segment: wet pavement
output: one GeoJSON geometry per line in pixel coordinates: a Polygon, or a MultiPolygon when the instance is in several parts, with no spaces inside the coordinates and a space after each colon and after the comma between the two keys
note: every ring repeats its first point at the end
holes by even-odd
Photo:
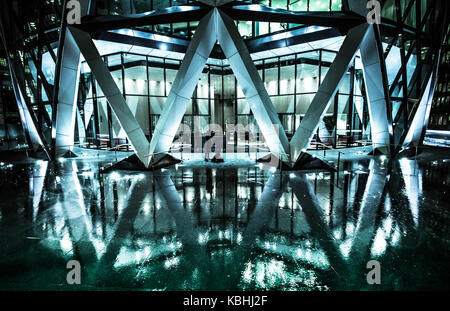
{"type": "Polygon", "coordinates": [[[279,172],[248,161],[219,164],[208,163],[206,167],[188,161],[175,167],[153,172],[135,172],[117,171],[104,173],[101,168],[116,159],[114,154],[89,156],[73,159],[61,159],[56,163],[32,160],[22,161],[4,160],[0,164],[0,289],[19,290],[237,290],[391,290],[450,289],[450,232],[448,228],[450,220],[450,151],[442,149],[429,149],[415,158],[402,158],[390,162],[384,157],[355,157],[355,151],[342,159],[339,172],[279,172]],[[68,285],[66,263],[76,259],[82,264],[81,285],[68,285]],[[369,271],[366,266],[369,260],[377,260],[381,266],[381,285],[369,285],[365,277],[369,271]]]}

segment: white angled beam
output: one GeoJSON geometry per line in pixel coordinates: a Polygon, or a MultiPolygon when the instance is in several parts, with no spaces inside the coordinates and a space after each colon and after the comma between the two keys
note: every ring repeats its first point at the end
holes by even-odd
{"type": "Polygon", "coordinates": [[[300,124],[290,143],[290,151],[292,163],[296,163],[299,159],[302,153],[306,151],[320,123],[328,109],[330,104],[330,100],[334,97],[343,81],[344,77],[353,61],[370,25],[368,24],[363,24],[351,29],[347,35],[343,43],[339,52],[336,57],[319,89],[311,103],[309,108],[304,118],[300,124]]]}
{"type": "Polygon", "coordinates": [[[233,20],[225,14],[219,10],[214,9],[220,13],[217,16],[217,39],[223,50],[226,57],[247,100],[251,110],[264,137],[265,141],[271,152],[284,161],[289,161],[289,143],[283,127],[280,121],[266,89],[247,48],[233,20]]]}
{"type": "Polygon", "coordinates": [[[148,167],[151,159],[151,155],[149,151],[150,145],[145,135],[132,113],[103,60],[93,42],[89,34],[73,27],[69,27],[71,33],[79,48],[107,99],[109,104],[119,123],[124,130],[131,145],[136,154],[143,164],[148,167]]]}
{"type": "MultiPolygon", "coordinates": [[[[412,122],[408,130],[408,132],[402,145],[405,149],[409,146],[413,146],[417,147],[421,144],[424,136],[424,132],[427,128],[433,100],[435,88],[436,87],[438,70],[440,61],[440,57],[437,55],[437,59],[435,63],[434,69],[429,79],[425,90],[420,101],[412,122]]],[[[436,54],[440,56],[440,52],[436,54]]]]}
{"type": "Polygon", "coordinates": [[[314,236],[319,241],[331,264],[337,272],[343,273],[347,268],[334,237],[328,225],[322,208],[311,184],[308,180],[306,174],[300,174],[290,178],[291,187],[299,203],[314,236]]]}
{"type": "Polygon", "coordinates": [[[19,114],[24,130],[29,137],[32,149],[36,151],[41,147],[45,152],[48,158],[50,158],[48,151],[43,139],[36,126],[36,121],[32,111],[28,106],[23,95],[22,88],[19,83],[16,76],[11,64],[9,65],[12,85],[16,100],[18,106],[19,114]]]}
{"type": "MultiPolygon", "coordinates": [[[[68,27],[65,32],[65,38],[62,46],[63,50],[61,56],[60,76],[59,81],[57,99],[56,119],[54,131],[55,143],[55,154],[57,157],[63,155],[67,152],[72,150],[74,145],[74,136],[76,112],[80,75],[80,65],[81,59],[80,51],[68,27]]],[[[81,17],[87,14],[90,1],[85,0],[81,0],[81,17]]]]}
{"type": "Polygon", "coordinates": [[[150,152],[155,155],[151,163],[156,163],[163,155],[169,151],[173,141],[199,79],[209,56],[216,42],[216,34],[215,11],[211,11],[201,20],[189,45],[184,58],[174,81],[160,117],[154,131],[150,145],[150,152]]]}
{"type": "Polygon", "coordinates": [[[52,130],[56,131],[55,141],[56,157],[61,156],[73,149],[74,141],[74,134],[76,111],[76,107],[80,74],[80,51],[73,38],[71,33],[67,29],[65,37],[61,62],[59,86],[56,117],[56,128],[52,130]]]}
{"type": "Polygon", "coordinates": [[[391,147],[393,143],[393,136],[392,117],[390,99],[386,75],[385,74],[385,64],[382,52],[381,42],[378,39],[376,26],[371,25],[360,47],[361,59],[363,67],[364,80],[368,103],[372,137],[372,142],[374,149],[377,149],[386,155],[390,155],[391,147]]]}

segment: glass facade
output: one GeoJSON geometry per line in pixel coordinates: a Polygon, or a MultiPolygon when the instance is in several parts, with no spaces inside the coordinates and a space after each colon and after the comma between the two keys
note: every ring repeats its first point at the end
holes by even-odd
{"type": "MultiPolygon", "coordinates": [[[[436,51],[422,34],[438,32],[437,22],[442,5],[439,1],[417,0],[405,1],[385,0],[382,4],[381,14],[387,27],[381,27],[381,35],[392,107],[393,124],[399,133],[410,125],[409,115],[415,111],[415,105],[420,99],[436,58],[436,51]]],[[[335,57],[341,43],[319,42],[323,43],[300,48],[268,49],[255,56],[255,63],[289,139],[298,127],[335,57]]],[[[45,0],[42,8],[30,3],[29,12],[41,12],[41,19],[37,13],[22,16],[24,21],[23,33],[16,33],[15,37],[19,38],[11,48],[15,52],[11,60],[23,69],[24,94],[27,102],[33,108],[45,141],[50,142],[53,113],[53,88],[55,80],[59,20],[56,12],[61,9],[62,1],[45,0]]],[[[147,137],[151,137],[180,64],[183,53],[176,57],[154,48],[155,53],[144,54],[120,52],[102,53],[108,66],[128,104],[147,137]]],[[[182,122],[193,127],[197,116],[203,124],[214,122],[223,126],[227,124],[251,124],[257,129],[256,123],[233,73],[219,50],[204,71],[182,122]]],[[[349,70],[337,95],[333,99],[313,141],[335,148],[370,143],[371,136],[367,102],[364,86],[361,61],[358,57],[349,70]]],[[[108,105],[100,87],[90,73],[89,66],[83,64],[78,108],[85,121],[86,129],[91,140],[101,139],[101,145],[121,145],[125,136],[108,105]]],[[[102,16],[139,14],[180,5],[190,5],[190,1],[160,0],[97,0],[91,8],[90,14],[102,16]]],[[[268,21],[235,19],[235,23],[242,37],[249,43],[258,39],[274,40],[288,31],[302,31],[311,25],[268,21]]],[[[10,116],[1,118],[0,138],[4,141],[3,148],[10,148],[14,145],[21,147],[26,146],[27,139],[20,125],[10,83],[2,78],[3,102],[9,97],[12,104],[2,105],[1,116],[10,116]]],[[[345,13],[345,0],[264,0],[251,3],[292,12],[336,12],[345,13]]],[[[150,36],[157,33],[159,41],[178,37],[188,43],[198,24],[198,20],[183,22],[171,22],[168,18],[167,23],[132,27],[150,36]]],[[[448,98],[445,94],[445,79],[441,79],[436,91],[442,95],[434,101],[435,113],[430,118],[430,123],[437,128],[444,129],[448,124],[448,98]]],[[[6,58],[0,58],[3,62],[4,73],[8,71],[6,58]]]]}
{"type": "MultiPolygon", "coordinates": [[[[310,106],[311,102],[334,59],[336,52],[324,50],[314,50],[306,52],[257,60],[255,64],[286,132],[289,138],[293,135],[310,106]]],[[[104,60],[129,106],[147,137],[151,138],[181,62],[174,59],[153,57],[129,53],[117,53],[104,56],[104,60]]],[[[205,125],[213,121],[224,129],[230,124],[252,125],[256,132],[258,127],[245,97],[229,65],[222,66],[206,65],[182,122],[193,129],[196,125],[194,121],[202,123],[200,133],[204,135],[205,125]]],[[[364,85],[362,71],[353,65],[348,72],[320,127],[315,140],[330,147],[347,147],[357,143],[365,137],[364,114],[367,110],[361,89],[364,85]]],[[[108,148],[125,142],[126,136],[115,117],[109,110],[105,97],[87,65],[83,65],[81,89],[87,101],[79,107],[82,115],[90,117],[87,129],[89,139],[95,141],[101,138],[108,140],[108,148]],[[92,105],[96,105],[98,117],[94,117],[92,105]]]]}

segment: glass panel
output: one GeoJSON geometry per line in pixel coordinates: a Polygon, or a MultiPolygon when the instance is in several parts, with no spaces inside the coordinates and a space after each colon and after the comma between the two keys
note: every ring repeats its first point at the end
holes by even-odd
{"type": "Polygon", "coordinates": [[[307,0],[290,0],[289,9],[289,10],[296,11],[307,11],[307,0]]]}
{"type": "Polygon", "coordinates": [[[255,22],[255,36],[257,36],[264,35],[269,33],[269,23],[267,22],[255,22]]]}
{"type": "Polygon", "coordinates": [[[395,0],[386,0],[385,3],[382,8],[381,12],[381,16],[384,18],[386,18],[392,20],[396,20],[396,15],[395,0]]]}
{"type": "Polygon", "coordinates": [[[160,115],[162,111],[165,101],[166,98],[164,97],[150,97],[151,113],[152,114],[160,115]]]}
{"type": "Polygon", "coordinates": [[[345,95],[339,95],[338,101],[337,122],[337,134],[340,135],[347,135],[347,131],[346,133],[347,127],[348,108],[349,102],[349,96],[345,95]]]}
{"type": "Polygon", "coordinates": [[[397,74],[401,67],[401,63],[400,50],[397,46],[393,46],[388,55],[386,58],[386,64],[389,64],[386,69],[387,69],[387,74],[390,87],[391,86],[397,74]]]}
{"type": "Polygon", "coordinates": [[[155,0],[157,1],[152,1],[153,3],[153,10],[157,10],[166,8],[170,6],[170,0],[155,0]]]}
{"type": "Polygon", "coordinates": [[[124,54],[124,63],[126,64],[125,73],[125,93],[133,95],[148,95],[147,70],[145,65],[146,61],[146,56],[141,56],[129,54],[124,54]]]}
{"type": "Polygon", "coordinates": [[[246,99],[238,99],[237,113],[240,114],[250,114],[250,108],[248,104],[246,99]]]}
{"type": "Polygon", "coordinates": [[[107,102],[106,98],[99,98],[97,101],[98,106],[99,118],[99,127],[100,133],[98,134],[105,135],[109,135],[108,126],[108,121],[107,106],[107,102]]]}
{"type": "Polygon", "coordinates": [[[338,53],[332,52],[323,51],[322,54],[322,61],[324,62],[333,63],[334,60],[337,54],[338,53]]]}
{"type": "MultiPolygon", "coordinates": [[[[164,82],[165,84],[164,77],[164,71],[161,64],[161,68],[157,67],[151,67],[149,68],[150,88],[150,95],[157,95],[164,96],[164,87],[165,89],[164,82]]],[[[157,59],[151,58],[153,59],[149,59],[149,61],[157,60],[160,61],[157,59]]]]}
{"type": "Polygon", "coordinates": [[[148,135],[150,134],[149,123],[148,101],[148,97],[146,96],[129,96],[129,94],[126,98],[126,101],[131,111],[135,117],[141,128],[144,132],[144,134],[148,135]]]}
{"type": "Polygon", "coordinates": [[[302,115],[306,114],[307,111],[313,98],[314,98],[315,94],[306,94],[302,95],[297,95],[297,105],[296,110],[297,114],[301,114],[302,115]]]}
{"type": "Polygon", "coordinates": [[[287,0],[272,0],[271,3],[271,7],[274,8],[287,9],[287,0]]]}
{"type": "Polygon", "coordinates": [[[348,71],[344,76],[341,87],[340,86],[339,93],[344,94],[350,94],[350,81],[351,75],[348,71]]]}
{"type": "Polygon", "coordinates": [[[145,0],[133,0],[134,9],[135,13],[142,13],[146,12],[151,11],[151,1],[145,0]]]}
{"type": "Polygon", "coordinates": [[[183,37],[188,37],[188,23],[174,23],[173,26],[173,34],[176,35],[183,37]]]}
{"type": "Polygon", "coordinates": [[[297,93],[304,93],[317,92],[318,88],[318,72],[319,67],[315,65],[303,64],[298,65],[297,80],[296,79],[297,87],[297,93]]]}
{"type": "Polygon", "coordinates": [[[278,93],[278,63],[277,59],[270,59],[271,63],[266,62],[265,75],[265,86],[267,91],[269,95],[277,95],[278,93]]]}
{"type": "Polygon", "coordinates": [[[293,94],[294,92],[295,80],[295,73],[294,56],[289,56],[287,57],[281,57],[280,60],[280,94],[293,94]]]}
{"type": "Polygon", "coordinates": [[[329,11],[330,7],[330,0],[313,0],[315,1],[310,1],[309,10],[312,11],[329,11]]]}
{"type": "Polygon", "coordinates": [[[331,10],[334,11],[341,11],[342,9],[342,0],[332,0],[331,3],[331,10]]]}
{"type": "Polygon", "coordinates": [[[236,21],[240,35],[244,38],[247,38],[252,36],[252,22],[250,21],[236,21]]]}
{"type": "Polygon", "coordinates": [[[279,113],[293,113],[294,111],[294,96],[292,95],[289,95],[285,96],[275,96],[271,97],[272,102],[278,114],[279,113]]]}

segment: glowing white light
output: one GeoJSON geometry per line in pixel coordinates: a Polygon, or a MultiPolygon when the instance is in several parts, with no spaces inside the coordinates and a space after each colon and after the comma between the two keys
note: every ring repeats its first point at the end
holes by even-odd
{"type": "Polygon", "coordinates": [[[145,81],[143,80],[137,80],[137,86],[138,90],[143,90],[145,86],[145,81]]]}
{"type": "Polygon", "coordinates": [[[307,90],[311,90],[313,86],[313,81],[312,77],[308,77],[304,79],[304,88],[307,90]]]}
{"type": "Polygon", "coordinates": [[[141,259],[142,258],[140,250],[139,252],[138,250],[135,254],[136,261],[139,262],[141,259]]]}
{"type": "Polygon", "coordinates": [[[269,92],[272,93],[276,93],[276,81],[270,81],[269,84],[269,92]]]}
{"type": "Polygon", "coordinates": [[[90,178],[94,177],[94,172],[83,172],[81,175],[81,176],[86,177],[92,177],[90,178]]]}
{"type": "Polygon", "coordinates": [[[287,91],[288,81],[286,80],[281,80],[280,83],[280,87],[282,91],[287,91]]]}
{"type": "Polygon", "coordinates": [[[371,253],[374,257],[382,255],[385,252],[387,244],[385,239],[384,234],[381,228],[378,229],[378,230],[371,249],[371,253]]]}
{"type": "Polygon", "coordinates": [[[237,243],[239,244],[242,240],[242,234],[239,232],[237,235],[237,243]]]}
{"type": "Polygon", "coordinates": [[[60,241],[60,245],[62,249],[66,252],[70,252],[72,249],[72,243],[69,238],[68,234],[65,234],[61,240],[60,241]]]}
{"type": "Polygon", "coordinates": [[[251,262],[248,262],[244,271],[243,272],[243,276],[244,282],[249,283],[252,281],[253,277],[252,269],[252,265],[251,262]]]}
{"type": "Polygon", "coordinates": [[[127,90],[128,88],[128,90],[133,88],[133,80],[128,78],[126,78],[125,81],[125,86],[127,90]]]}
{"type": "Polygon", "coordinates": [[[172,267],[173,266],[177,266],[179,263],[179,259],[178,257],[174,257],[176,258],[168,259],[166,260],[164,264],[166,269],[168,269],[172,267]]]}
{"type": "Polygon", "coordinates": [[[273,167],[269,170],[273,173],[277,172],[276,171],[276,168],[274,167],[273,167]]]}
{"type": "Polygon", "coordinates": [[[112,172],[110,175],[110,179],[113,180],[118,181],[116,180],[120,180],[120,175],[116,172],[112,172]]]}
{"type": "Polygon", "coordinates": [[[147,258],[151,253],[150,247],[148,246],[147,245],[144,249],[144,253],[147,258]]]}
{"type": "Polygon", "coordinates": [[[294,178],[297,176],[293,173],[290,173],[289,176],[290,178],[294,178]]]}

